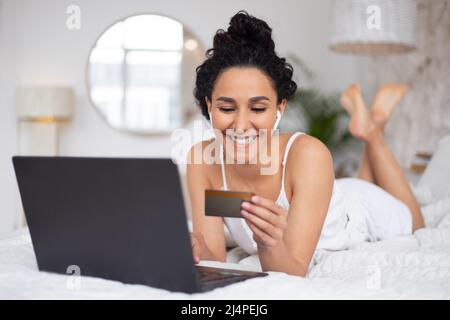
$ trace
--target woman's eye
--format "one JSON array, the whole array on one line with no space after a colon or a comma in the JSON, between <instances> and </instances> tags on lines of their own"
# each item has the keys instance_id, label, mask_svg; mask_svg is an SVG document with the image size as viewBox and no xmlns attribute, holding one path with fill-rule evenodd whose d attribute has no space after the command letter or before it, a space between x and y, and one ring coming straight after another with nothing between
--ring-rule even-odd
<instances>
[{"instance_id":1,"label":"woman's eye","mask_svg":"<svg viewBox=\"0 0 450 320\"><path fill-rule=\"evenodd\" d=\"M230 112L234 110L233 108L227 108L222 107L218 108L223 112L227 112L226 113Z\"/></svg>"},{"instance_id":2,"label":"woman's eye","mask_svg":"<svg viewBox=\"0 0 450 320\"><path fill-rule=\"evenodd\" d=\"M267 109L265 108L252 108L253 111L258 113L263 112Z\"/></svg>"}]
</instances>

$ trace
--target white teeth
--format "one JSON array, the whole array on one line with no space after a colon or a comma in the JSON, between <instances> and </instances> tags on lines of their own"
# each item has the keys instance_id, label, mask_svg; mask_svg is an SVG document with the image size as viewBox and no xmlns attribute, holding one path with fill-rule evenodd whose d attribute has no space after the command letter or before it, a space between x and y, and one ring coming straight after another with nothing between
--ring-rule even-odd
<instances>
[{"instance_id":1,"label":"white teeth","mask_svg":"<svg viewBox=\"0 0 450 320\"><path fill-rule=\"evenodd\" d=\"M232 141L240 145L250 144L256 140L257 136L252 136L243 138L239 138L234 136L228 136Z\"/></svg>"}]
</instances>

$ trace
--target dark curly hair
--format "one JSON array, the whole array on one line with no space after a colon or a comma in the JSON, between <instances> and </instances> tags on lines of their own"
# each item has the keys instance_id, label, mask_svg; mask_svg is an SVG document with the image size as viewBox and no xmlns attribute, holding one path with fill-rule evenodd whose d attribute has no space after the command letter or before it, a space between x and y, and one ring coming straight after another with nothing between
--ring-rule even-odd
<instances>
[{"instance_id":1,"label":"dark curly hair","mask_svg":"<svg viewBox=\"0 0 450 320\"><path fill-rule=\"evenodd\" d=\"M275 44L272 38L272 30L265 21L261 20L250 15L245 11L240 11L232 17L227 31L220 29L216 32L213 42L213 48L206 50L206 59L201 65L196 68L196 86L194 90L194 95L203 114L208 120L209 118L205 96L211 101L212 92L217 78L222 72L231 67L253 67L257 68L266 74L271 80L273 86L277 94L277 104L281 103L282 99L288 99L292 98L296 91L298 85L292 80L293 70L291 64L287 63L285 58L277 56L275 52Z\"/></svg>"}]
</instances>

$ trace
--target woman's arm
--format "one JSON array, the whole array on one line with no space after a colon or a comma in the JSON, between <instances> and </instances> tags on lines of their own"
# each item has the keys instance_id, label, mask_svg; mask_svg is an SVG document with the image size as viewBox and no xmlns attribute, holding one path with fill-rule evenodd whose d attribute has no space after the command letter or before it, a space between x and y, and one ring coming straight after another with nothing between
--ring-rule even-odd
<instances>
[{"instance_id":1,"label":"woman's arm","mask_svg":"<svg viewBox=\"0 0 450 320\"><path fill-rule=\"evenodd\" d=\"M304 263L306 268L308 268L320 237L329 206L333 190L334 182L334 175L333 162L331 154L327 147L317 139L310 137L306 137L302 144L300 141L294 149L290 172L292 178L293 192L288 219L288 226L285 233L284 240L287 249L295 259Z\"/></svg>"},{"instance_id":2,"label":"woman's arm","mask_svg":"<svg viewBox=\"0 0 450 320\"><path fill-rule=\"evenodd\" d=\"M204 213L204 189L213 188L206 174L208 167L202 161L198 164L194 162L194 156L196 147L201 149L196 151L201 155L208 142L202 141L191 148L188 156L187 175L188 186L192 208L192 212L193 232L192 237L193 251L194 255L200 254L200 257L194 257L197 263L200 260L211 260L226 261L226 249L224 229L224 224L222 218L218 217L207 217ZM198 161L201 159L195 159Z\"/></svg>"},{"instance_id":3,"label":"woman's arm","mask_svg":"<svg viewBox=\"0 0 450 320\"><path fill-rule=\"evenodd\" d=\"M243 215L247 220L250 228L253 232L254 239L257 243L259 257L263 271L279 271L294 275L304 276L307 271L307 265L301 261L296 260L287 249L283 239L285 231L287 227L287 212L272 201L255 195L252 199L251 207L247 206L248 214L244 209Z\"/></svg>"},{"instance_id":4,"label":"woman's arm","mask_svg":"<svg viewBox=\"0 0 450 320\"><path fill-rule=\"evenodd\" d=\"M278 271L296 275L305 276L310 262L320 236L331 198L333 188L334 176L332 158L327 148L318 140L308 136L298 138L293 145L288 157L286 174L289 174L293 193L288 214L271 200L260 198L259 203L251 204L254 208L248 211L255 213L247 216L246 218L254 234L255 239L258 244L258 251L263 271Z\"/></svg>"}]
</instances>

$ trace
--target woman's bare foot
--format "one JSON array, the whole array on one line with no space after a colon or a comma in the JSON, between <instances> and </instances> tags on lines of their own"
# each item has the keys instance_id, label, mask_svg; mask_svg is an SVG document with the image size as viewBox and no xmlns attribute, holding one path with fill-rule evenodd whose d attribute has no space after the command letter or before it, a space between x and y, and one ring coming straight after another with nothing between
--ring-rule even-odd
<instances>
[{"instance_id":1,"label":"woman's bare foot","mask_svg":"<svg viewBox=\"0 0 450 320\"><path fill-rule=\"evenodd\" d=\"M340 101L344 109L350 114L351 120L349 126L349 130L351 134L357 138L362 140L367 141L375 126L374 122L372 120L361 95L360 87L357 83L350 86L342 93Z\"/></svg>"},{"instance_id":2,"label":"woman's bare foot","mask_svg":"<svg viewBox=\"0 0 450 320\"><path fill-rule=\"evenodd\" d=\"M383 128L387 122L390 118L395 108L405 95L409 88L408 85L402 84L393 83L389 83L384 85L380 87L375 97L371 110L371 116L373 121L379 126Z\"/></svg>"}]
</instances>

